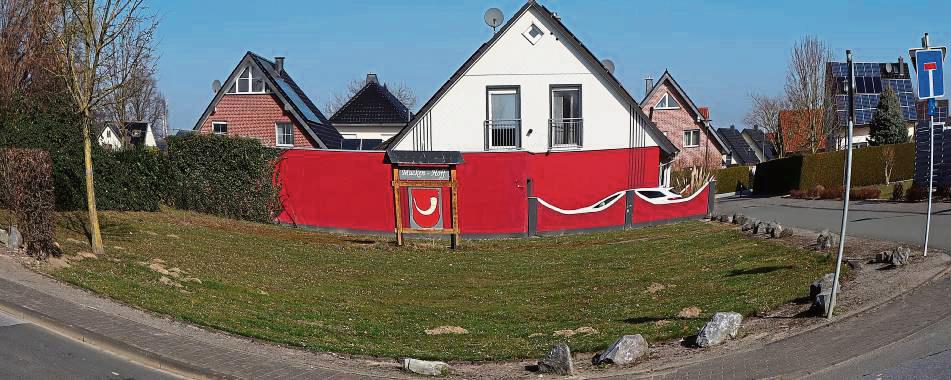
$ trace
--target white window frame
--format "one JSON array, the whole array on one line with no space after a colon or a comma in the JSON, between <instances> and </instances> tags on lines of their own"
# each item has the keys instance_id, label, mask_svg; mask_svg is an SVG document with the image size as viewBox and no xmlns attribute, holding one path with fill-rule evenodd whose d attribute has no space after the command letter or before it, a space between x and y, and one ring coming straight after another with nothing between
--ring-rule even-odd
<instances>
[{"instance_id":1,"label":"white window frame","mask_svg":"<svg viewBox=\"0 0 951 380\"><path fill-rule=\"evenodd\" d=\"M243 68L239 74L235 79L233 85L234 91L230 94L264 94L268 93L268 86L266 81L264 81L264 78L261 78L263 84L262 91L253 91L253 85L255 78L253 75L254 70L251 65L248 65ZM248 91L241 91L239 83L243 80L248 80ZM245 69L248 74L246 78L242 76Z\"/></svg>"},{"instance_id":2,"label":"white window frame","mask_svg":"<svg viewBox=\"0 0 951 380\"><path fill-rule=\"evenodd\" d=\"M275 141L275 145L279 147L293 147L294 145L293 123L287 122L279 122L275 124L275 135L276 137ZM290 128L290 135L291 143L282 143L281 139L283 135L280 127L284 125L289 126Z\"/></svg>"},{"instance_id":3,"label":"white window frame","mask_svg":"<svg viewBox=\"0 0 951 380\"><path fill-rule=\"evenodd\" d=\"M537 44L540 40L547 32L542 27L535 23L533 23L521 34L533 45ZM538 29L541 33L536 36L532 36L531 33L532 29Z\"/></svg>"},{"instance_id":4,"label":"white window frame","mask_svg":"<svg viewBox=\"0 0 951 380\"><path fill-rule=\"evenodd\" d=\"M680 109L679 102L677 102L678 106L669 106L671 96L669 93L665 93L660 99L657 103L654 108L656 110L673 110ZM661 106L662 101L666 105ZM673 100L676 102L676 99Z\"/></svg>"},{"instance_id":5,"label":"white window frame","mask_svg":"<svg viewBox=\"0 0 951 380\"><path fill-rule=\"evenodd\" d=\"M212 133L218 135L227 135L228 133L228 123L226 122L212 122ZM219 132L216 128L217 125L222 125L224 126L224 130L223 132Z\"/></svg>"},{"instance_id":6,"label":"white window frame","mask_svg":"<svg viewBox=\"0 0 951 380\"><path fill-rule=\"evenodd\" d=\"M701 134L700 129L691 129L689 130L684 130L683 139L683 147L687 148L696 147L700 147ZM696 133L696 144L688 144L688 133L692 137Z\"/></svg>"}]
</instances>

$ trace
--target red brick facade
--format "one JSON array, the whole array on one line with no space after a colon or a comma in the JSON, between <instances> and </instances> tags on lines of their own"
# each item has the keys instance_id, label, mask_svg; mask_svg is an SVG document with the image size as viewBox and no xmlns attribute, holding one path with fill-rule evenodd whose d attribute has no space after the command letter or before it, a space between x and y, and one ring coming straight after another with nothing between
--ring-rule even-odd
<instances>
[{"instance_id":1,"label":"red brick facade","mask_svg":"<svg viewBox=\"0 0 951 380\"><path fill-rule=\"evenodd\" d=\"M294 123L294 147L301 148L319 148L318 144L302 129L299 123L292 121L288 112L285 111L274 94L225 94L216 105L213 111L204 121L199 131L203 133L213 133L212 122L227 122L228 135L257 138L264 146L276 147L276 123L281 122Z\"/></svg>"},{"instance_id":2,"label":"red brick facade","mask_svg":"<svg viewBox=\"0 0 951 380\"><path fill-rule=\"evenodd\" d=\"M643 104L644 111L651 113L651 119L657 126L680 151L673 162L672 169L677 170L700 165L705 161L708 168L722 168L722 155L714 138L703 124L697 121L697 115L687 106L687 100L680 96L670 83L666 81L659 84L660 88L656 89ZM684 131L697 129L701 130L699 147L684 147ZM677 109L654 109L663 96L669 93L681 106Z\"/></svg>"}]
</instances>

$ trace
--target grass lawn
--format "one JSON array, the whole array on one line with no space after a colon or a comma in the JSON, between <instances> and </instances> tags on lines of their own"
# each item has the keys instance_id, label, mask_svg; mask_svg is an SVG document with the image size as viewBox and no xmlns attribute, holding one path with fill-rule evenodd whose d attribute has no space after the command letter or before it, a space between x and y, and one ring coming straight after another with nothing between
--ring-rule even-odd
<instances>
[{"instance_id":1,"label":"grass lawn","mask_svg":"<svg viewBox=\"0 0 951 380\"><path fill-rule=\"evenodd\" d=\"M52 271L53 276L136 306L225 331L317 350L392 357L404 356L448 360L471 360L539 357L555 342L567 340L575 352L600 351L620 335L642 333L651 342L693 335L715 311L736 311L748 315L806 296L809 283L831 268L831 263L821 255L761 240L753 240L724 225L689 222L633 230L564 237L490 241L463 241L462 250L449 251L443 242L413 241L405 248L394 247L391 239L345 236L236 221L168 209L157 213L102 213L107 256L73 262L71 267ZM80 233L83 214L64 214L57 238L69 254L87 250ZM159 282L162 276L144 264L158 258L202 282L177 281L182 289ZM446 325L466 328L468 335L426 335L425 330ZM557 337L553 331L592 326L599 333ZM692 305L703 309L700 318L680 319L677 312Z\"/></svg>"}]
</instances>

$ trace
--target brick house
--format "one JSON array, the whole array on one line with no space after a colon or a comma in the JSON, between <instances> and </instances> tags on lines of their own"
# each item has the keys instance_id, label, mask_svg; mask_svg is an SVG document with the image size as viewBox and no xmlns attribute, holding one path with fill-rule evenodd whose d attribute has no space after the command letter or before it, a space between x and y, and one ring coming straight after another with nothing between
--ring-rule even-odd
<instances>
[{"instance_id":1,"label":"brick house","mask_svg":"<svg viewBox=\"0 0 951 380\"><path fill-rule=\"evenodd\" d=\"M197 132L249 137L258 139L265 146L284 148L340 149L343 138L285 70L283 57L277 57L272 61L248 51L222 85L216 85L214 97L193 128Z\"/></svg>"},{"instance_id":2,"label":"brick house","mask_svg":"<svg viewBox=\"0 0 951 380\"><path fill-rule=\"evenodd\" d=\"M654 85L648 78L645 97L640 104L642 108L649 111L650 119L680 151L670 164L674 171L703 165L709 168L720 168L725 166L725 160L730 151L728 146L713 129L710 123L709 109L705 107L697 107L669 72L666 71Z\"/></svg>"}]
</instances>

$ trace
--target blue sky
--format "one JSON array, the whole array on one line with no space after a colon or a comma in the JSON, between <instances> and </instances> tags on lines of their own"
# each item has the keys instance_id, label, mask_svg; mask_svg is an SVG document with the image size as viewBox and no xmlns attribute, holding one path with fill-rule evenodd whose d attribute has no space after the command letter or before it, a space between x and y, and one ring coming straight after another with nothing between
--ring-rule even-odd
<instances>
[{"instance_id":1,"label":"blue sky","mask_svg":"<svg viewBox=\"0 0 951 380\"><path fill-rule=\"evenodd\" d=\"M266 57L287 56L286 68L321 109L333 91L343 92L350 80L364 77L368 71L378 73L383 82L404 82L416 91L419 107L492 34L481 18L486 8L499 7L507 17L524 4L524 0L456 1L234 1L155 0L151 5L161 18L159 34L159 84L169 101L171 129L191 129L212 97L211 81L225 78L248 49ZM949 1L748 1L726 2L701 1L539 0L562 17L563 22L601 59L608 58L616 62L616 75L635 97L643 96L644 76L658 77L667 68L699 106L709 106L715 126L740 125L749 106L749 92L777 94L782 90L789 48L806 33L816 35L831 45L837 58L844 60L845 49L852 49L858 61L893 61L918 45L922 32L930 32L932 45L951 45L951 31L948 23L951 6Z\"/></svg>"}]
</instances>

